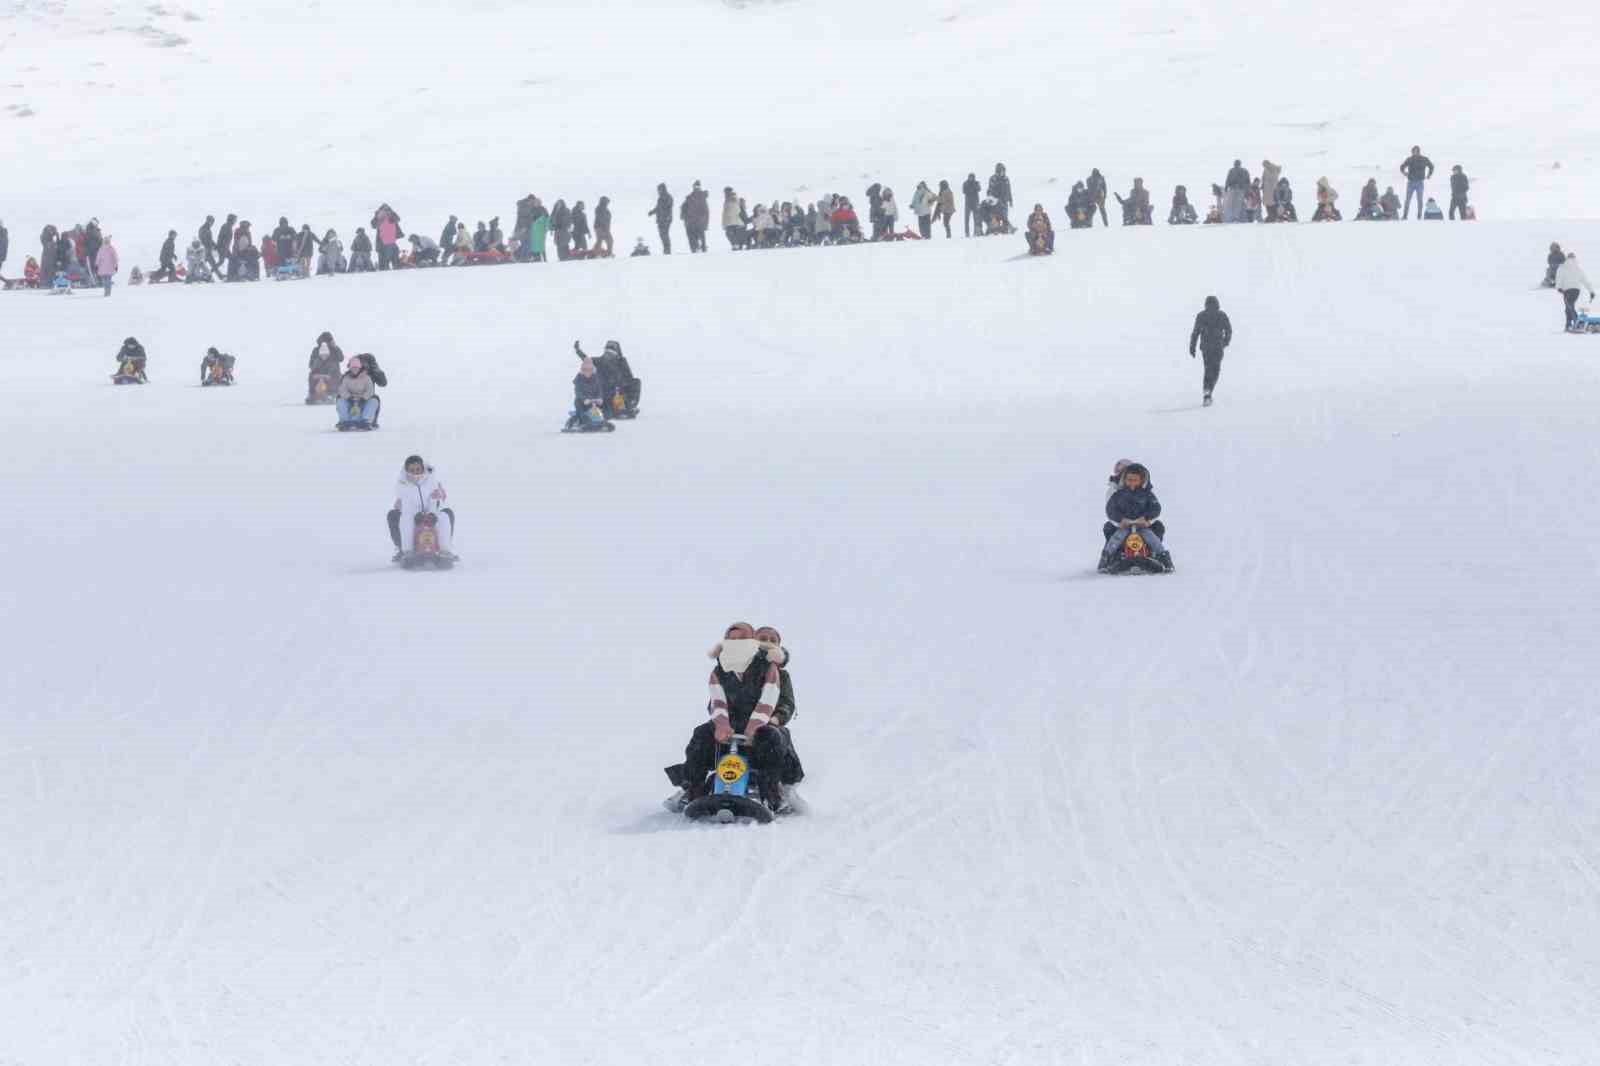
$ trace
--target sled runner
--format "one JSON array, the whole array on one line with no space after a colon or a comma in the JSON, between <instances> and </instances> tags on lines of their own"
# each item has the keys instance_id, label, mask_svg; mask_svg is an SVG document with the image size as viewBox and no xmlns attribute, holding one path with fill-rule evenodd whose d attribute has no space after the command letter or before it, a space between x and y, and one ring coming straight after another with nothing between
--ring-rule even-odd
<instances>
[{"instance_id":1,"label":"sled runner","mask_svg":"<svg viewBox=\"0 0 1600 1066\"><path fill-rule=\"evenodd\" d=\"M613 432L616 428L614 424L607 420L598 405L591 405L587 411L581 414L574 412L569 418L562 430L563 433L580 433Z\"/></svg>"},{"instance_id":2,"label":"sled runner","mask_svg":"<svg viewBox=\"0 0 1600 1066\"><path fill-rule=\"evenodd\" d=\"M746 740L736 733L729 740L718 745L718 753L710 779L711 791L689 802L684 808L685 817L695 820L713 819L722 823L731 823L743 817L763 824L773 821L774 811L760 798L762 794L761 782L748 757L741 749Z\"/></svg>"},{"instance_id":3,"label":"sled runner","mask_svg":"<svg viewBox=\"0 0 1600 1066\"><path fill-rule=\"evenodd\" d=\"M440 550L437 530L438 514L422 511L415 516L413 550L401 556L399 563L405 570L434 569L447 570L453 567L456 558Z\"/></svg>"},{"instance_id":4,"label":"sled runner","mask_svg":"<svg viewBox=\"0 0 1600 1066\"><path fill-rule=\"evenodd\" d=\"M1105 572L1109 574L1144 573L1162 574L1168 572L1161 562L1154 557L1145 539L1137 529L1132 529L1124 540L1117 556Z\"/></svg>"}]
</instances>

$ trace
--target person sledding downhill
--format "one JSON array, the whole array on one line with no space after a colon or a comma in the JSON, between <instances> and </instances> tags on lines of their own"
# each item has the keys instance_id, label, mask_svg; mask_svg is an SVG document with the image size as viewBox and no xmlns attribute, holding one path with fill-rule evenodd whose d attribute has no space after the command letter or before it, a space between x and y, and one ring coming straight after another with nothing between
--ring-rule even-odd
<instances>
[{"instance_id":1,"label":"person sledding downhill","mask_svg":"<svg viewBox=\"0 0 1600 1066\"><path fill-rule=\"evenodd\" d=\"M577 350L581 361L579 372L573 379L574 393L573 410L562 432L598 432L613 431L615 427L610 420L606 402L605 387L593 359Z\"/></svg>"},{"instance_id":2,"label":"person sledding downhill","mask_svg":"<svg viewBox=\"0 0 1600 1066\"><path fill-rule=\"evenodd\" d=\"M1148 471L1141 463L1129 463L1122 469L1119 487L1106 501L1105 513L1112 529L1103 549L1098 568L1101 573L1118 574L1138 569L1153 573L1171 573L1174 569L1174 564L1157 529L1161 506L1151 486Z\"/></svg>"},{"instance_id":3,"label":"person sledding downhill","mask_svg":"<svg viewBox=\"0 0 1600 1066\"><path fill-rule=\"evenodd\" d=\"M144 384L148 382L146 371L147 357L144 349L135 337L127 337L116 355L117 370L112 376L113 383L118 385L135 384Z\"/></svg>"},{"instance_id":4,"label":"person sledding downhill","mask_svg":"<svg viewBox=\"0 0 1600 1066\"><path fill-rule=\"evenodd\" d=\"M664 805L693 819L711 818L727 822L741 817L763 822L796 809L791 787L804 777L785 725L794 715L793 685L786 685L784 668L789 658L775 629L739 622L727 627L723 640L712 649L713 665L709 679L708 721L696 727L686 747L684 763L664 768L669 780L680 789Z\"/></svg>"},{"instance_id":5,"label":"person sledding downhill","mask_svg":"<svg viewBox=\"0 0 1600 1066\"><path fill-rule=\"evenodd\" d=\"M436 472L418 455L410 455L405 459L402 472L395 485L395 499L387 517L391 538L396 548L392 561L408 569L427 568L448 569L460 559L452 552L455 512L444 504L448 496Z\"/></svg>"},{"instance_id":6,"label":"person sledding downhill","mask_svg":"<svg viewBox=\"0 0 1600 1066\"><path fill-rule=\"evenodd\" d=\"M344 358L342 351L335 342L331 333L325 331L320 334L308 360L308 388L305 403L309 405L316 404L330 404L336 402L338 385Z\"/></svg>"},{"instance_id":7,"label":"person sledding downhill","mask_svg":"<svg viewBox=\"0 0 1600 1066\"><path fill-rule=\"evenodd\" d=\"M607 340L602 356L592 358L596 373L600 381L604 407L608 418L632 419L637 417L642 391L642 381L634 375L618 341ZM580 342L574 341L574 350L580 360L591 358L583 352Z\"/></svg>"},{"instance_id":8,"label":"person sledding downhill","mask_svg":"<svg viewBox=\"0 0 1600 1066\"><path fill-rule=\"evenodd\" d=\"M201 387L230 386L235 384L233 370L236 360L233 355L222 353L216 347L209 347L200 367L200 383Z\"/></svg>"},{"instance_id":9,"label":"person sledding downhill","mask_svg":"<svg viewBox=\"0 0 1600 1066\"><path fill-rule=\"evenodd\" d=\"M377 385L386 385L387 381L372 355L364 353L350 358L338 385L336 406L338 414L337 428L341 431L357 430L368 431L378 428L378 417L381 411L381 401L376 392Z\"/></svg>"}]
</instances>

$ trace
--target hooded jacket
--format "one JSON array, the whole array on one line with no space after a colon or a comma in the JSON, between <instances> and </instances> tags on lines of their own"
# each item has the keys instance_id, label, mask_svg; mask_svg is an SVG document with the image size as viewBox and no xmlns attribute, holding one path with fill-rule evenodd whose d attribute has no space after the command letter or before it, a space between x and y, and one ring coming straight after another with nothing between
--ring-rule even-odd
<instances>
[{"instance_id":1,"label":"hooded jacket","mask_svg":"<svg viewBox=\"0 0 1600 1066\"><path fill-rule=\"evenodd\" d=\"M408 477L403 468L396 482L395 488L396 498L404 520L413 520L418 513L439 513L445 505L447 495L444 486L433 467L425 467L423 478L414 482Z\"/></svg>"},{"instance_id":2,"label":"hooded jacket","mask_svg":"<svg viewBox=\"0 0 1600 1066\"><path fill-rule=\"evenodd\" d=\"M345 372L340 379L337 393L339 398L359 402L374 398L376 394L376 385L373 379L364 369L359 373Z\"/></svg>"},{"instance_id":3,"label":"hooded jacket","mask_svg":"<svg viewBox=\"0 0 1600 1066\"><path fill-rule=\"evenodd\" d=\"M1214 297L1208 297L1205 309L1197 315L1191 335L1189 347L1192 356L1198 343L1201 350L1210 353L1220 353L1231 343L1232 335L1231 322Z\"/></svg>"},{"instance_id":4,"label":"hooded jacket","mask_svg":"<svg viewBox=\"0 0 1600 1066\"><path fill-rule=\"evenodd\" d=\"M1142 464L1134 463L1123 469L1124 476L1131 470L1143 475L1144 483L1137 491L1121 486L1108 498L1105 509L1106 517L1114 523L1143 519L1152 521L1161 515L1161 505L1149 481L1149 472Z\"/></svg>"},{"instance_id":5,"label":"hooded jacket","mask_svg":"<svg viewBox=\"0 0 1600 1066\"><path fill-rule=\"evenodd\" d=\"M1593 291L1594 287L1581 268L1575 257L1569 255L1557 269L1555 281L1555 289L1564 291L1571 289L1576 289Z\"/></svg>"}]
</instances>

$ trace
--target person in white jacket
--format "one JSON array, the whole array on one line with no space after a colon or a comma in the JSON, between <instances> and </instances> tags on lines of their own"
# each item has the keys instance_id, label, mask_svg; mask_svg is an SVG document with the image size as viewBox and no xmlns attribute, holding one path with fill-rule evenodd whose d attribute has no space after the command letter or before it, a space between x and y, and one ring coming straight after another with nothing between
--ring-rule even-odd
<instances>
[{"instance_id":1,"label":"person in white jacket","mask_svg":"<svg viewBox=\"0 0 1600 1066\"><path fill-rule=\"evenodd\" d=\"M938 195L931 190L926 182L919 182L911 202L911 209L917 218L920 236L924 239L931 239L933 230L933 215L938 205Z\"/></svg>"},{"instance_id":2,"label":"person in white jacket","mask_svg":"<svg viewBox=\"0 0 1600 1066\"><path fill-rule=\"evenodd\" d=\"M1555 280L1555 288L1563 295L1565 315L1565 327L1569 330L1573 329L1577 321L1576 303L1582 289L1588 289L1591 302L1595 297L1594 286L1578 264L1576 253L1568 252L1565 260L1556 271Z\"/></svg>"},{"instance_id":3,"label":"person in white jacket","mask_svg":"<svg viewBox=\"0 0 1600 1066\"><path fill-rule=\"evenodd\" d=\"M880 201L880 213L883 220L885 234L890 240L894 238L895 227L898 217L898 206L891 189L886 187L882 189Z\"/></svg>"},{"instance_id":4,"label":"person in white jacket","mask_svg":"<svg viewBox=\"0 0 1600 1066\"><path fill-rule=\"evenodd\" d=\"M436 530L441 554L454 559L452 549L454 512L444 505L448 495L436 471L417 454L406 457L402 472L395 485L395 497L389 520L391 536L397 548L394 560L398 561L414 549L415 520L418 514L429 513L438 516Z\"/></svg>"}]
</instances>

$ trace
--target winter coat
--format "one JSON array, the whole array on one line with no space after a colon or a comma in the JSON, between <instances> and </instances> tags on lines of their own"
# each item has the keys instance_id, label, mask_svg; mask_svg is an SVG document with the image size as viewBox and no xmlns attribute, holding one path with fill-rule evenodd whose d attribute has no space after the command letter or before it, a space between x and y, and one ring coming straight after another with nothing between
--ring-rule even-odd
<instances>
[{"instance_id":1,"label":"winter coat","mask_svg":"<svg viewBox=\"0 0 1600 1066\"><path fill-rule=\"evenodd\" d=\"M1224 189L1230 189L1248 190L1251 185L1251 177L1241 164L1230 169L1225 180Z\"/></svg>"},{"instance_id":2,"label":"winter coat","mask_svg":"<svg viewBox=\"0 0 1600 1066\"><path fill-rule=\"evenodd\" d=\"M1338 193L1330 186L1327 177L1319 178L1316 186L1317 190L1316 198L1318 203L1332 206L1338 200Z\"/></svg>"},{"instance_id":3,"label":"winter coat","mask_svg":"<svg viewBox=\"0 0 1600 1066\"><path fill-rule=\"evenodd\" d=\"M207 221L201 226L197 232L197 237L205 251L211 251L215 249L216 245L216 240L213 234L211 221Z\"/></svg>"},{"instance_id":4,"label":"winter coat","mask_svg":"<svg viewBox=\"0 0 1600 1066\"><path fill-rule=\"evenodd\" d=\"M594 215L594 226L596 231L607 233L611 230L612 214L608 199L602 198L595 208Z\"/></svg>"},{"instance_id":5,"label":"winter coat","mask_svg":"<svg viewBox=\"0 0 1600 1066\"><path fill-rule=\"evenodd\" d=\"M1451 175L1450 181L1452 198L1465 201L1469 187L1469 181L1464 172L1456 172ZM3 253L0 253L0 258L3 258Z\"/></svg>"},{"instance_id":6,"label":"winter coat","mask_svg":"<svg viewBox=\"0 0 1600 1066\"><path fill-rule=\"evenodd\" d=\"M589 223L586 211L581 208L574 208L570 213L571 228L574 236L586 238L590 235Z\"/></svg>"},{"instance_id":7,"label":"winter coat","mask_svg":"<svg viewBox=\"0 0 1600 1066\"><path fill-rule=\"evenodd\" d=\"M403 471L396 481L395 496L403 521L413 521L418 513L440 513L448 496L441 481L434 468L428 467L419 481L413 482Z\"/></svg>"},{"instance_id":8,"label":"winter coat","mask_svg":"<svg viewBox=\"0 0 1600 1066\"><path fill-rule=\"evenodd\" d=\"M1105 508L1106 518L1115 523L1142 519L1152 521L1159 517L1162 511L1161 505L1152 488L1147 483L1136 491L1121 485L1107 500ZM1138 464L1133 464L1129 469L1138 468Z\"/></svg>"},{"instance_id":9,"label":"winter coat","mask_svg":"<svg viewBox=\"0 0 1600 1066\"><path fill-rule=\"evenodd\" d=\"M225 221L219 229L215 247L225 254L231 254L235 223L231 221Z\"/></svg>"},{"instance_id":10,"label":"winter coat","mask_svg":"<svg viewBox=\"0 0 1600 1066\"><path fill-rule=\"evenodd\" d=\"M1555 288L1562 291L1576 289L1593 291L1594 287L1579 265L1575 257L1568 256L1557 270L1555 281Z\"/></svg>"},{"instance_id":11,"label":"winter coat","mask_svg":"<svg viewBox=\"0 0 1600 1066\"><path fill-rule=\"evenodd\" d=\"M885 189L880 200L880 214L888 227L892 229L894 223L898 217L898 208L892 192Z\"/></svg>"},{"instance_id":12,"label":"winter coat","mask_svg":"<svg viewBox=\"0 0 1600 1066\"><path fill-rule=\"evenodd\" d=\"M345 372L341 377L338 387L338 398L360 402L374 398L376 394L376 386L374 380L364 370L360 373Z\"/></svg>"},{"instance_id":13,"label":"winter coat","mask_svg":"<svg viewBox=\"0 0 1600 1066\"><path fill-rule=\"evenodd\" d=\"M604 384L598 372L593 375L586 376L580 372L573 378L574 392L574 405L576 410L583 411L593 404L604 406L606 398L604 392Z\"/></svg>"},{"instance_id":14,"label":"winter coat","mask_svg":"<svg viewBox=\"0 0 1600 1066\"><path fill-rule=\"evenodd\" d=\"M350 247L353 254L370 254L372 250L372 244L370 238L363 232L358 232L352 240Z\"/></svg>"},{"instance_id":15,"label":"winter coat","mask_svg":"<svg viewBox=\"0 0 1600 1066\"><path fill-rule=\"evenodd\" d=\"M757 209L754 218L754 229L758 232L765 232L771 229L776 228L777 224L766 207L762 206Z\"/></svg>"},{"instance_id":16,"label":"winter coat","mask_svg":"<svg viewBox=\"0 0 1600 1066\"><path fill-rule=\"evenodd\" d=\"M683 219L686 225L700 230L709 227L710 217L708 194L704 189L692 191L686 198L683 205Z\"/></svg>"},{"instance_id":17,"label":"winter coat","mask_svg":"<svg viewBox=\"0 0 1600 1066\"><path fill-rule=\"evenodd\" d=\"M279 257L283 259L292 258L294 245L299 232L284 223L272 231L271 238L276 244Z\"/></svg>"},{"instance_id":18,"label":"winter coat","mask_svg":"<svg viewBox=\"0 0 1600 1066\"><path fill-rule=\"evenodd\" d=\"M559 232L570 231L572 223L572 215L564 200L558 200L550 217L550 227Z\"/></svg>"},{"instance_id":19,"label":"winter coat","mask_svg":"<svg viewBox=\"0 0 1600 1066\"><path fill-rule=\"evenodd\" d=\"M385 244L393 244L405 236L400 227L400 217L386 204L382 204L375 213L371 221L370 225L374 233L378 235L381 242ZM385 230L386 223L391 228L386 235Z\"/></svg>"},{"instance_id":20,"label":"winter coat","mask_svg":"<svg viewBox=\"0 0 1600 1066\"><path fill-rule=\"evenodd\" d=\"M163 269L170 269L177 263L177 255L175 247L175 237L169 236L164 242L160 251L160 264Z\"/></svg>"},{"instance_id":21,"label":"winter coat","mask_svg":"<svg viewBox=\"0 0 1600 1066\"><path fill-rule=\"evenodd\" d=\"M320 242L309 229L304 229L297 235L295 252L297 258L307 259L311 258Z\"/></svg>"},{"instance_id":22,"label":"winter coat","mask_svg":"<svg viewBox=\"0 0 1600 1066\"><path fill-rule=\"evenodd\" d=\"M401 235L400 227L394 219L386 215L382 221L377 224L375 230L380 246L391 246L396 244Z\"/></svg>"},{"instance_id":23,"label":"winter coat","mask_svg":"<svg viewBox=\"0 0 1600 1066\"><path fill-rule=\"evenodd\" d=\"M737 227L742 224L739 205L736 197L729 196L724 199L721 215L721 224L724 228Z\"/></svg>"},{"instance_id":24,"label":"winter coat","mask_svg":"<svg viewBox=\"0 0 1600 1066\"><path fill-rule=\"evenodd\" d=\"M1208 308L1199 313L1196 317L1190 340L1190 352L1194 352L1197 343L1202 351L1215 353L1223 351L1232 340L1231 322L1225 312Z\"/></svg>"},{"instance_id":25,"label":"winter coat","mask_svg":"<svg viewBox=\"0 0 1600 1066\"><path fill-rule=\"evenodd\" d=\"M938 196L924 184L920 184L913 196L911 207L914 213L920 218L926 218L931 217L938 203Z\"/></svg>"},{"instance_id":26,"label":"winter coat","mask_svg":"<svg viewBox=\"0 0 1600 1066\"><path fill-rule=\"evenodd\" d=\"M673 216L674 198L666 190L659 191L655 207L650 210L647 215L656 219L658 227L670 226ZM685 205L687 209L687 200Z\"/></svg>"},{"instance_id":27,"label":"winter coat","mask_svg":"<svg viewBox=\"0 0 1600 1066\"><path fill-rule=\"evenodd\" d=\"M1264 160L1261 178L1261 184L1264 194L1264 201L1266 205L1270 206L1276 203L1275 195L1282 172L1282 166Z\"/></svg>"},{"instance_id":28,"label":"winter coat","mask_svg":"<svg viewBox=\"0 0 1600 1066\"><path fill-rule=\"evenodd\" d=\"M945 218L954 218L955 212L955 199L953 190L945 185L937 195L937 206L936 215Z\"/></svg>"},{"instance_id":29,"label":"winter coat","mask_svg":"<svg viewBox=\"0 0 1600 1066\"><path fill-rule=\"evenodd\" d=\"M337 375L344 362L343 352L337 344L329 344L329 354L325 355L320 353L321 342L313 349L308 360L308 369L313 372Z\"/></svg>"},{"instance_id":30,"label":"winter coat","mask_svg":"<svg viewBox=\"0 0 1600 1066\"><path fill-rule=\"evenodd\" d=\"M999 204L1009 207L1013 204L1013 200L1011 184L1008 176L997 172L990 177L987 188L987 194Z\"/></svg>"},{"instance_id":31,"label":"winter coat","mask_svg":"<svg viewBox=\"0 0 1600 1066\"><path fill-rule=\"evenodd\" d=\"M1084 184L1085 190L1092 204L1098 205L1104 203L1108 194L1108 188L1105 177L1095 168Z\"/></svg>"},{"instance_id":32,"label":"winter coat","mask_svg":"<svg viewBox=\"0 0 1600 1066\"><path fill-rule=\"evenodd\" d=\"M100 248L95 261L95 268L96 274L102 277L113 276L118 272L119 264L117 253L115 249L111 244L107 243Z\"/></svg>"},{"instance_id":33,"label":"winter coat","mask_svg":"<svg viewBox=\"0 0 1600 1066\"><path fill-rule=\"evenodd\" d=\"M975 177L970 177L962 186L966 206L975 208L978 204L982 190L982 186Z\"/></svg>"},{"instance_id":34,"label":"winter coat","mask_svg":"<svg viewBox=\"0 0 1600 1066\"><path fill-rule=\"evenodd\" d=\"M1434 169L1434 165L1431 160L1419 153L1409 156L1402 164L1400 169L1406 176L1409 181L1420 181L1432 176Z\"/></svg>"}]
</instances>

